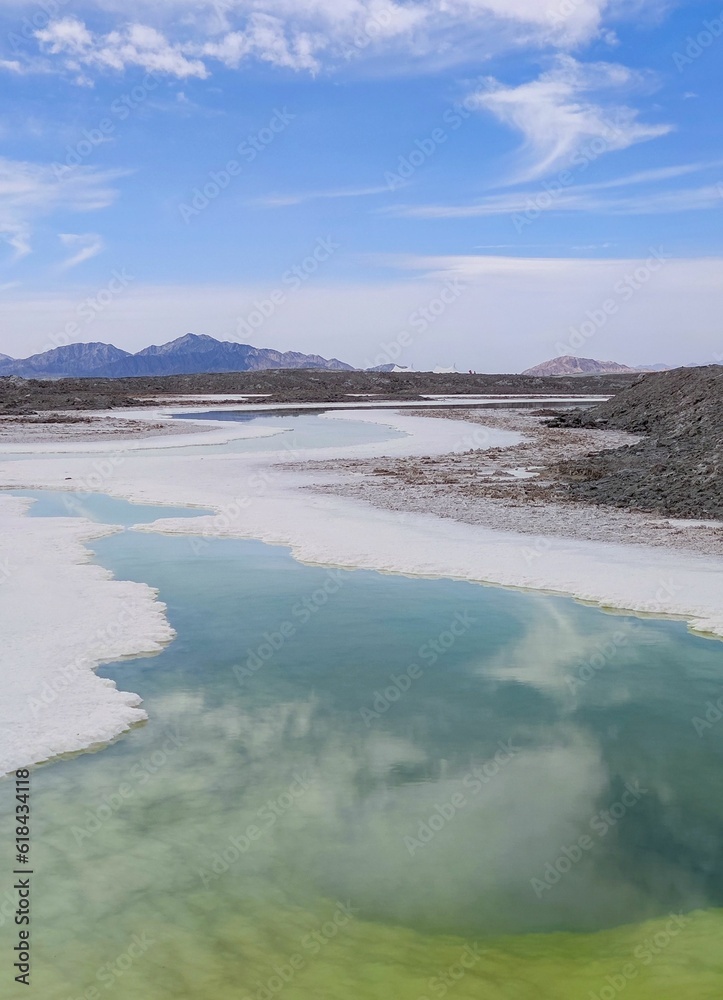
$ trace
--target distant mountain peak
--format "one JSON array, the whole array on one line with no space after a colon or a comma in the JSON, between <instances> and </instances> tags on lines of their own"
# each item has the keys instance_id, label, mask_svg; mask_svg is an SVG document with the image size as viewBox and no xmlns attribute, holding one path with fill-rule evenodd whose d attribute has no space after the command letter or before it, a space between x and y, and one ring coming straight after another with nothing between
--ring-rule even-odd
<instances>
[{"instance_id":1,"label":"distant mountain peak","mask_svg":"<svg viewBox=\"0 0 723 1000\"><path fill-rule=\"evenodd\" d=\"M56 348L20 361L12 359L0 359L0 375L15 375L27 378L59 377L57 373L73 375L97 376L110 365L119 364L133 355L112 345L97 342L76 343Z\"/></svg>"},{"instance_id":2,"label":"distant mountain peak","mask_svg":"<svg viewBox=\"0 0 723 1000\"><path fill-rule=\"evenodd\" d=\"M523 375L532 376L553 376L595 374L639 373L639 370L616 362L574 357L575 356L564 355L538 365L522 372Z\"/></svg>"},{"instance_id":3,"label":"distant mountain peak","mask_svg":"<svg viewBox=\"0 0 723 1000\"><path fill-rule=\"evenodd\" d=\"M151 346L133 354L110 345L98 343L86 344L78 343L54 349L23 360L15 360L0 356L0 376L18 376L28 378L94 377L122 377L196 374L290 368L315 368L329 370L353 370L352 366L337 360L294 352L281 352L270 349L259 349L249 345L220 341L210 336L190 333L165 344Z\"/></svg>"},{"instance_id":4,"label":"distant mountain peak","mask_svg":"<svg viewBox=\"0 0 723 1000\"><path fill-rule=\"evenodd\" d=\"M198 350L209 350L223 342L221 342L207 335L200 335L188 333L182 336L162 345L152 345L138 352L136 356L156 356L162 354L169 354L177 351Z\"/></svg>"}]
</instances>

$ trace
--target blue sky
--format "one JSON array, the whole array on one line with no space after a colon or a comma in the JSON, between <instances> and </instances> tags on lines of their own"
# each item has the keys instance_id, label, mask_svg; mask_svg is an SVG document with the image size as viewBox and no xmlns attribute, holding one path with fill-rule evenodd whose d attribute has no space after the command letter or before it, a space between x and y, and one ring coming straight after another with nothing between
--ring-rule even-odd
<instances>
[{"instance_id":1,"label":"blue sky","mask_svg":"<svg viewBox=\"0 0 723 1000\"><path fill-rule=\"evenodd\" d=\"M454 362L461 369L514 371L563 352L626 362L709 363L721 357L723 154L719 108L723 70L723 7L715 4L611 0L221 0L208 4L174 0L0 2L0 272L1 352L20 357L74 340L104 340L134 350L190 331L265 346L335 355L358 365L394 360L421 368Z\"/></svg>"}]
</instances>

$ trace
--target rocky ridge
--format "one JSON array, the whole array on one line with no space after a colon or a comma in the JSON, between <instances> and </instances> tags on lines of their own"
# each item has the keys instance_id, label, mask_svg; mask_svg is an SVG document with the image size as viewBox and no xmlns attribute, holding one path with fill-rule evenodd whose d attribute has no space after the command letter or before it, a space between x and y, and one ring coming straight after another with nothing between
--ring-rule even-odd
<instances>
[{"instance_id":1,"label":"rocky ridge","mask_svg":"<svg viewBox=\"0 0 723 1000\"><path fill-rule=\"evenodd\" d=\"M549 422L552 427L616 429L644 436L633 446L593 454L560 465L559 471L566 481L570 499L659 512L673 517L723 519L723 366L712 365L648 374L642 377L608 401L592 408L564 413Z\"/></svg>"}]
</instances>

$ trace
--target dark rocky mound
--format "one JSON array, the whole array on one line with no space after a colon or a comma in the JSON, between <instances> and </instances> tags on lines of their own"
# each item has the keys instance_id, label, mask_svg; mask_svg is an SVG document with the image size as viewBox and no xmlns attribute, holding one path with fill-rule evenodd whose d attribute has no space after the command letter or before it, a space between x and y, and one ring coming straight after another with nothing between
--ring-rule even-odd
<instances>
[{"instance_id":1,"label":"dark rocky mound","mask_svg":"<svg viewBox=\"0 0 723 1000\"><path fill-rule=\"evenodd\" d=\"M644 375L607 402L583 411L570 411L549 422L551 426L616 428L645 436L641 442L629 447L590 455L584 459L561 464L559 470L567 481L570 495L573 499L652 511L675 517L723 519L723 366L712 365Z\"/></svg>"}]
</instances>

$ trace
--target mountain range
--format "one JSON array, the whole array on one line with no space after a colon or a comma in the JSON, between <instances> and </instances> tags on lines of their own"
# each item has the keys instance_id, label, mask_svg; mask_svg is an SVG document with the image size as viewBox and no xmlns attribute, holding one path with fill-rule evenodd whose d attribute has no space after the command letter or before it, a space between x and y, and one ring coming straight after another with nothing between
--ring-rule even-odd
<instances>
[{"instance_id":1,"label":"mountain range","mask_svg":"<svg viewBox=\"0 0 723 1000\"><path fill-rule=\"evenodd\" d=\"M25 378L53 379L64 377L120 378L124 377L198 374L276 369L304 369L353 370L352 366L335 359L326 359L319 356L257 348L248 345L219 341L209 336L189 334L165 344L148 347L134 354L104 343L70 344L19 361L0 354L0 376L19 376Z\"/></svg>"},{"instance_id":2,"label":"mountain range","mask_svg":"<svg viewBox=\"0 0 723 1000\"><path fill-rule=\"evenodd\" d=\"M66 377L85 378L112 378L240 372L274 369L320 369L330 371L354 371L354 367L335 358L327 359L317 355L257 348L249 345L217 340L209 336L190 333L166 344L150 346L134 354L105 343L77 343L60 347L23 359L14 359L0 353L0 376L16 376L24 378L53 379ZM615 362L565 356L561 356L523 371L524 376L549 376L634 373L668 370L667 365L653 365L634 368ZM396 365L385 365L371 370L383 372L397 369Z\"/></svg>"},{"instance_id":3,"label":"mountain range","mask_svg":"<svg viewBox=\"0 0 723 1000\"><path fill-rule=\"evenodd\" d=\"M642 373L647 372L669 370L669 366L663 365L656 365L633 367L610 361L601 361L570 356L561 356L528 369L522 372L523 375L536 376L550 376L600 374Z\"/></svg>"}]
</instances>

